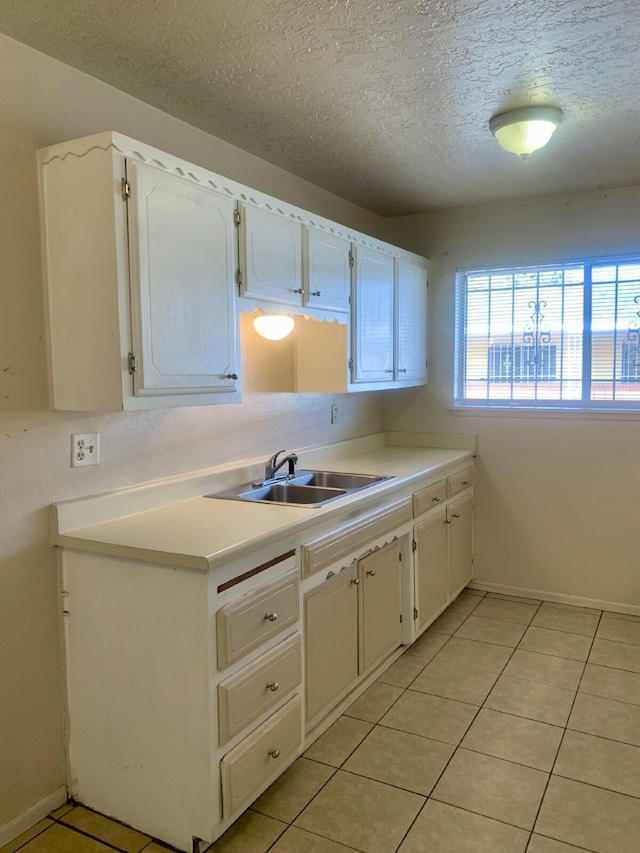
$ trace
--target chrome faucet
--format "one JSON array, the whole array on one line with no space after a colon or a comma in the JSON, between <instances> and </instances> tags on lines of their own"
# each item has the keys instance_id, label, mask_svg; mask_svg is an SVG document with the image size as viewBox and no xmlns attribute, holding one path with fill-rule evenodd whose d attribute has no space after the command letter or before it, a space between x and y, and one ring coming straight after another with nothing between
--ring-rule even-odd
<instances>
[{"instance_id":1,"label":"chrome faucet","mask_svg":"<svg viewBox=\"0 0 640 853\"><path fill-rule=\"evenodd\" d=\"M295 452L290 452L278 461L279 454L286 453L285 449L275 453L267 462L265 468L265 482L274 478L275 474L288 462L288 479L294 477L295 473L295 464L299 461Z\"/></svg>"}]
</instances>

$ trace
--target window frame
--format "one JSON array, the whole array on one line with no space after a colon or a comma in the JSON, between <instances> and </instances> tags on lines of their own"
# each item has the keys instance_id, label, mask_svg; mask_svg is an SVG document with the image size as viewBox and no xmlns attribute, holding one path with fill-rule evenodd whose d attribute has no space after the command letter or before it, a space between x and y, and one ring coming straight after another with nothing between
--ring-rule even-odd
<instances>
[{"instance_id":1,"label":"window frame","mask_svg":"<svg viewBox=\"0 0 640 853\"><path fill-rule=\"evenodd\" d=\"M538 413L551 415L580 414L607 416L640 416L640 399L627 401L590 399L591 388L592 328L586 324L586 317L592 318L592 270L594 266L634 263L640 264L640 251L632 253L546 260L495 265L476 265L456 269L454 293L453 398L451 412L461 414L506 413L527 415ZM582 395L581 400L539 399L464 399L466 344L466 276L476 273L513 273L518 271L566 268L580 265L584 270L584 312L585 322L582 335L583 358L581 379ZM640 329L640 300L638 324ZM640 379L628 380L640 383Z\"/></svg>"}]
</instances>

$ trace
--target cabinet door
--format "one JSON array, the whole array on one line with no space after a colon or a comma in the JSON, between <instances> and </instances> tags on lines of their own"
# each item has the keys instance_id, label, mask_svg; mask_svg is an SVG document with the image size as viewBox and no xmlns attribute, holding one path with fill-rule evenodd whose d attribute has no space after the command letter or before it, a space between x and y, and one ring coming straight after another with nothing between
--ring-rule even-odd
<instances>
[{"instance_id":1,"label":"cabinet door","mask_svg":"<svg viewBox=\"0 0 640 853\"><path fill-rule=\"evenodd\" d=\"M304 242L305 304L334 311L348 312L350 304L351 280L351 245L348 241L313 228L304 228Z\"/></svg>"},{"instance_id":2,"label":"cabinet door","mask_svg":"<svg viewBox=\"0 0 640 853\"><path fill-rule=\"evenodd\" d=\"M394 259L377 251L354 246L355 268L352 334L353 338L353 382L392 382L394 373L394 349L393 340L394 318Z\"/></svg>"},{"instance_id":3,"label":"cabinet door","mask_svg":"<svg viewBox=\"0 0 640 853\"><path fill-rule=\"evenodd\" d=\"M472 576L473 516L473 499L471 494L447 506L447 517L449 533L449 595L453 594L469 582Z\"/></svg>"},{"instance_id":4,"label":"cabinet door","mask_svg":"<svg viewBox=\"0 0 640 853\"><path fill-rule=\"evenodd\" d=\"M242 283L242 295L256 299L300 306L302 301L302 225L277 214L247 205L242 205L240 211Z\"/></svg>"},{"instance_id":5,"label":"cabinet door","mask_svg":"<svg viewBox=\"0 0 640 853\"><path fill-rule=\"evenodd\" d=\"M355 565L320 586L305 598L305 618L306 698L307 708L306 719L310 720L345 694L358 675L357 569Z\"/></svg>"},{"instance_id":6,"label":"cabinet door","mask_svg":"<svg viewBox=\"0 0 640 853\"><path fill-rule=\"evenodd\" d=\"M131 190L129 205L130 272L134 353L138 359L138 369L134 374L134 393L139 396L162 395L234 390L237 378L235 317L233 285L234 249L233 201L191 181L145 164L127 161L127 175Z\"/></svg>"},{"instance_id":7,"label":"cabinet door","mask_svg":"<svg viewBox=\"0 0 640 853\"><path fill-rule=\"evenodd\" d=\"M364 672L388 652L401 644L401 599L400 548L399 541L395 541L358 562L360 586L360 671Z\"/></svg>"},{"instance_id":8,"label":"cabinet door","mask_svg":"<svg viewBox=\"0 0 640 853\"><path fill-rule=\"evenodd\" d=\"M397 260L396 310L396 380L401 380L426 381L427 377L427 270L418 264Z\"/></svg>"},{"instance_id":9,"label":"cabinet door","mask_svg":"<svg viewBox=\"0 0 640 853\"><path fill-rule=\"evenodd\" d=\"M429 513L426 519L414 527L414 540L416 544L414 559L416 586L417 629L422 628L446 603L448 595L447 536L446 512L444 508Z\"/></svg>"}]
</instances>

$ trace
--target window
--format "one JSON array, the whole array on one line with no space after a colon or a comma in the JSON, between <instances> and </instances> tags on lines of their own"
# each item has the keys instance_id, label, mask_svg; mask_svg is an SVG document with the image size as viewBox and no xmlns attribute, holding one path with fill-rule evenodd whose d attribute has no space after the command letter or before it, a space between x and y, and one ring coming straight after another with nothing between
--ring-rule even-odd
<instances>
[{"instance_id":1,"label":"window","mask_svg":"<svg viewBox=\"0 0 640 853\"><path fill-rule=\"evenodd\" d=\"M459 272L457 277L456 309L455 406L462 406L640 410L640 259L615 259L601 261Z\"/></svg>"}]
</instances>

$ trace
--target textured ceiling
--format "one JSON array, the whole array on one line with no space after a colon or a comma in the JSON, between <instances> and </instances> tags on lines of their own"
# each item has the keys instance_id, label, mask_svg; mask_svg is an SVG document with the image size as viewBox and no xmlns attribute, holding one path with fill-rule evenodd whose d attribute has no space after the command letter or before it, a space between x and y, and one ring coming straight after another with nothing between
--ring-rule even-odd
<instances>
[{"instance_id":1,"label":"textured ceiling","mask_svg":"<svg viewBox=\"0 0 640 853\"><path fill-rule=\"evenodd\" d=\"M1 31L180 118L365 207L387 215L494 200L640 183L640 0L313 0L3 0L0 6ZM488 131L488 119L498 111L527 104L552 104L565 111L565 120L548 146L525 163L501 150Z\"/></svg>"}]
</instances>

